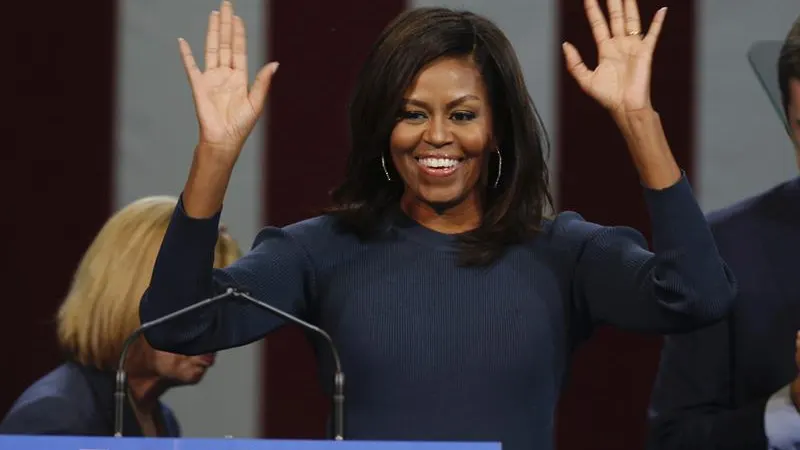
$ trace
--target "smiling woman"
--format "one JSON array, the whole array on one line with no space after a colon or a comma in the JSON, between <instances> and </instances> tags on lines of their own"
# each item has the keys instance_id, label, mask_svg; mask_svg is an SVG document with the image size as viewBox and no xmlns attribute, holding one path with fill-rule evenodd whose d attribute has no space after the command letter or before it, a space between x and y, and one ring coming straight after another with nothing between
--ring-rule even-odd
<instances>
[{"instance_id":1,"label":"smiling woman","mask_svg":"<svg viewBox=\"0 0 800 450\"><path fill-rule=\"evenodd\" d=\"M609 111L623 134L642 180L658 246L652 253L641 234L629 228L594 225L572 211L545 218L550 199L546 161L547 137L527 90L515 52L502 32L490 20L471 13L440 8L413 9L400 15L384 30L364 63L350 106L351 147L344 181L333 193L334 206L328 213L284 227L264 227L248 254L228 268L212 269L211 254L226 188L243 142L261 112L277 63L265 65L248 91L243 24L227 1L209 17L205 72L198 68L186 42L180 43L201 130L188 179L171 221L140 310L141 319L151 321L233 285L324 329L336 344L348 382L345 439L398 440L500 441L507 450L551 449L554 410L573 349L601 322L630 330L666 333L699 328L725 315L736 291L732 277L717 252L707 223L672 155L649 97L650 60L666 11L661 9L643 36L635 0L609 0L610 25L594 0L586 0L586 12L598 45L599 65L593 72L584 66L575 47L564 46L566 61L578 84ZM149 330L145 335L154 348L193 355L243 345L265 336L285 323L253 305L217 304L208 311L180 323ZM320 357L320 379L331 380L332 361Z\"/></svg>"}]
</instances>

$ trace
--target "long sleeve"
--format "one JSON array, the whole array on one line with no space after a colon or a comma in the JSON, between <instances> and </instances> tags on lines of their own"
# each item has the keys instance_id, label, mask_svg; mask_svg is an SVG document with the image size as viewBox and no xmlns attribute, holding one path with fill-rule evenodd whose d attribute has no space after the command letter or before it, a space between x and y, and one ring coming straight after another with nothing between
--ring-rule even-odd
<instances>
[{"instance_id":1,"label":"long sleeve","mask_svg":"<svg viewBox=\"0 0 800 450\"><path fill-rule=\"evenodd\" d=\"M578 257L573 282L573 298L576 305L596 324L607 324L633 331L664 333L686 331L709 324L722 318L729 310L736 293L736 284L732 274L719 255L710 228L692 193L688 180L684 176L674 185L662 190L645 189L645 197L652 225L653 252L648 250L646 241L640 233L628 227L604 227L580 220L573 221L566 226L569 231L587 236Z\"/></svg>"},{"instance_id":2,"label":"long sleeve","mask_svg":"<svg viewBox=\"0 0 800 450\"><path fill-rule=\"evenodd\" d=\"M770 397L766 404L764 415L764 427L769 450L795 450L800 449L800 415L791 398L791 383L780 389Z\"/></svg>"},{"instance_id":3,"label":"long sleeve","mask_svg":"<svg viewBox=\"0 0 800 450\"><path fill-rule=\"evenodd\" d=\"M179 200L156 260L150 285L140 304L140 317L143 322L152 320L222 292L230 286L247 291L253 296L289 313L303 316L313 280L313 270L308 256L300 244L281 228L266 227L258 234L250 251L230 266L222 269L213 269L214 249L218 235L219 214L209 219L189 218L183 210L183 203ZM244 345L259 339L285 322L270 313L246 302L228 299L213 304L197 312L150 329L144 335L152 346L160 350L186 354L200 354Z\"/></svg>"},{"instance_id":4,"label":"long sleeve","mask_svg":"<svg viewBox=\"0 0 800 450\"><path fill-rule=\"evenodd\" d=\"M649 413L650 427L648 448L652 450L665 450L693 448L708 450L740 450L767 449L764 424L766 398L754 400L744 405L733 405L729 323L727 320L691 333L669 336L665 338L658 375L654 386Z\"/></svg>"}]
</instances>

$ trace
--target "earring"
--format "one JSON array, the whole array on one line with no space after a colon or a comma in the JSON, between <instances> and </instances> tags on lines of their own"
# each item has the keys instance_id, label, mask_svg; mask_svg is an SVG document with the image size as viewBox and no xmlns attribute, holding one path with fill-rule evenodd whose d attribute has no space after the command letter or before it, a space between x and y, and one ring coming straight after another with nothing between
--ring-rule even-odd
<instances>
[{"instance_id":1,"label":"earring","mask_svg":"<svg viewBox=\"0 0 800 450\"><path fill-rule=\"evenodd\" d=\"M500 151L498 147L497 149L498 160L498 164L497 175L494 184L494 188L498 187L501 176L502 170L502 156Z\"/></svg>"},{"instance_id":2,"label":"earring","mask_svg":"<svg viewBox=\"0 0 800 450\"><path fill-rule=\"evenodd\" d=\"M387 169L385 158L384 154L382 152L381 157L381 161L382 167L386 177L387 181L392 181L391 177Z\"/></svg>"}]
</instances>

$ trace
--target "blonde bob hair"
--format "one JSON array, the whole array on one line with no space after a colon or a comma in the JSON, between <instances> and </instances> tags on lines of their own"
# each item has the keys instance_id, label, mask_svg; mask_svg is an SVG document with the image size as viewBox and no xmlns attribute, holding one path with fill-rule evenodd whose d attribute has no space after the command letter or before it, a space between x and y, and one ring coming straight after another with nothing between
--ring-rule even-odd
<instances>
[{"instance_id":1,"label":"blonde bob hair","mask_svg":"<svg viewBox=\"0 0 800 450\"><path fill-rule=\"evenodd\" d=\"M149 284L155 260L177 202L177 198L165 196L152 196L137 200L115 213L104 225L82 258L72 281L71 287L57 314L57 335L60 346L70 358L82 364L105 370L115 368L125 339L140 325L138 310L141 297ZM215 268L229 265L242 255L236 241L221 228L215 251Z\"/></svg>"}]
</instances>

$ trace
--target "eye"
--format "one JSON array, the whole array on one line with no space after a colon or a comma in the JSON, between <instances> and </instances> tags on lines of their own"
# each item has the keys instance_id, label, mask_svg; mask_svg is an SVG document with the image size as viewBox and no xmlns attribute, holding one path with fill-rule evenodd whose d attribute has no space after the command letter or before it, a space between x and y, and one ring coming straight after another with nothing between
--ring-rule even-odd
<instances>
[{"instance_id":1,"label":"eye","mask_svg":"<svg viewBox=\"0 0 800 450\"><path fill-rule=\"evenodd\" d=\"M401 119L414 122L418 122L424 120L426 117L424 113L419 111L403 111L401 115Z\"/></svg>"},{"instance_id":2,"label":"eye","mask_svg":"<svg viewBox=\"0 0 800 450\"><path fill-rule=\"evenodd\" d=\"M454 112L451 116L452 119L456 121L468 121L473 120L476 116L474 113L465 111L457 111L459 112Z\"/></svg>"}]
</instances>

